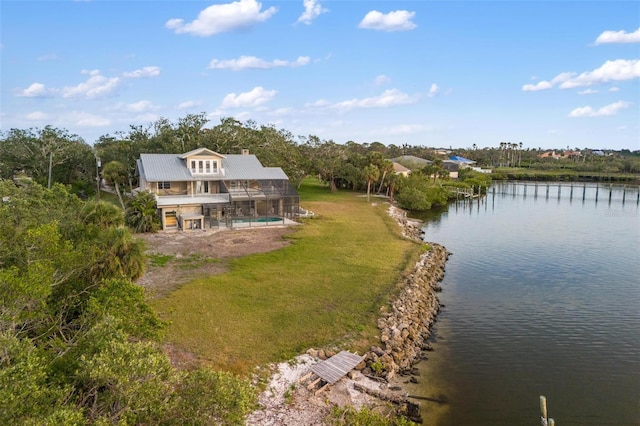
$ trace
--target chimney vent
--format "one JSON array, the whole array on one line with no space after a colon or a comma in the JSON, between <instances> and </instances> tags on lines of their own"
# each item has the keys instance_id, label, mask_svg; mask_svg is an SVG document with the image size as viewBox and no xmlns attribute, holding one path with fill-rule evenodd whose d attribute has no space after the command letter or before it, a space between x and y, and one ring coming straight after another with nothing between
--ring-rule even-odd
<instances>
[{"instance_id":1,"label":"chimney vent","mask_svg":"<svg viewBox=\"0 0 640 426\"><path fill-rule=\"evenodd\" d=\"M249 149L242 149L241 153L243 154L241 155L249 155Z\"/></svg>"}]
</instances>

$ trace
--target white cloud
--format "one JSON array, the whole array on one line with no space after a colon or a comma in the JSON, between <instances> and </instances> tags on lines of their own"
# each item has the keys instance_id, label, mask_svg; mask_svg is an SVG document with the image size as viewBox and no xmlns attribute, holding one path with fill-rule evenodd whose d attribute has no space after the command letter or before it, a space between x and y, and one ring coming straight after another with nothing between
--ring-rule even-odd
<instances>
[{"instance_id":1,"label":"white cloud","mask_svg":"<svg viewBox=\"0 0 640 426\"><path fill-rule=\"evenodd\" d=\"M84 69L79 72L83 75L89 75L91 76L100 75L100 71L98 70L99 69L89 70Z\"/></svg>"},{"instance_id":2,"label":"white cloud","mask_svg":"<svg viewBox=\"0 0 640 426\"><path fill-rule=\"evenodd\" d=\"M410 20L415 16L415 12L411 12L404 10L398 10L384 14L376 10L372 11L368 12L358 26L360 28L377 30L390 32L395 31L406 31L415 29L418 26Z\"/></svg>"},{"instance_id":3,"label":"white cloud","mask_svg":"<svg viewBox=\"0 0 640 426\"><path fill-rule=\"evenodd\" d=\"M157 110L159 107L155 105L151 102L147 100L142 100L137 102L128 104L122 104L118 105L119 109L127 112L140 113L148 111Z\"/></svg>"},{"instance_id":4,"label":"white cloud","mask_svg":"<svg viewBox=\"0 0 640 426\"><path fill-rule=\"evenodd\" d=\"M267 115L279 117L288 116L289 116L296 111L292 108L288 107L281 107L283 108L278 108L268 113L270 114Z\"/></svg>"},{"instance_id":5,"label":"white cloud","mask_svg":"<svg viewBox=\"0 0 640 426\"><path fill-rule=\"evenodd\" d=\"M405 124L403 125L398 125L387 128L381 131L384 133L391 135L406 135L418 133L425 129L425 125L415 124Z\"/></svg>"},{"instance_id":6,"label":"white cloud","mask_svg":"<svg viewBox=\"0 0 640 426\"><path fill-rule=\"evenodd\" d=\"M316 101L311 103L306 103L303 105L307 108L321 108L326 107L330 105L330 102L326 100L322 99L320 99Z\"/></svg>"},{"instance_id":7,"label":"white cloud","mask_svg":"<svg viewBox=\"0 0 640 426\"><path fill-rule=\"evenodd\" d=\"M38 57L37 60L42 62L53 61L54 61L60 58L58 58L57 54L53 53L49 53L51 54L46 54Z\"/></svg>"},{"instance_id":8,"label":"white cloud","mask_svg":"<svg viewBox=\"0 0 640 426\"><path fill-rule=\"evenodd\" d=\"M231 108L254 107L264 104L274 98L277 93L277 90L265 90L262 86L258 86L251 90L251 91L238 94L235 93L231 93L225 96L221 104L221 108Z\"/></svg>"},{"instance_id":9,"label":"white cloud","mask_svg":"<svg viewBox=\"0 0 640 426\"><path fill-rule=\"evenodd\" d=\"M640 78L640 60L629 60L617 59L619 60L607 61L599 68L589 72L585 72L575 77L561 83L559 87L563 89L584 86L612 81L619 81L630 80L636 78Z\"/></svg>"},{"instance_id":10,"label":"white cloud","mask_svg":"<svg viewBox=\"0 0 640 426\"><path fill-rule=\"evenodd\" d=\"M586 89L584 90L576 92L581 95L585 95L598 93L598 91L596 90L590 89Z\"/></svg>"},{"instance_id":11,"label":"white cloud","mask_svg":"<svg viewBox=\"0 0 640 426\"><path fill-rule=\"evenodd\" d=\"M201 105L201 103L197 101L186 101L179 103L177 106L178 109L187 109L195 107Z\"/></svg>"},{"instance_id":12,"label":"white cloud","mask_svg":"<svg viewBox=\"0 0 640 426\"><path fill-rule=\"evenodd\" d=\"M297 21L309 25L316 18L322 14L328 12L329 10L321 6L319 0L303 0L304 11L298 19Z\"/></svg>"},{"instance_id":13,"label":"white cloud","mask_svg":"<svg viewBox=\"0 0 640 426\"><path fill-rule=\"evenodd\" d=\"M27 120L36 121L40 121L49 119L49 115L43 112L39 111L34 111L34 112L27 114L26 117Z\"/></svg>"},{"instance_id":14,"label":"white cloud","mask_svg":"<svg viewBox=\"0 0 640 426\"><path fill-rule=\"evenodd\" d=\"M151 113L146 113L144 114L140 114L134 117L133 116L133 121L139 123L149 123L157 121L160 117L159 115Z\"/></svg>"},{"instance_id":15,"label":"white cloud","mask_svg":"<svg viewBox=\"0 0 640 426\"><path fill-rule=\"evenodd\" d=\"M391 80L388 76L384 75L378 75L375 79L375 83L376 85L380 85L387 84L391 82Z\"/></svg>"},{"instance_id":16,"label":"white cloud","mask_svg":"<svg viewBox=\"0 0 640 426\"><path fill-rule=\"evenodd\" d=\"M522 90L525 91L537 91L544 90L548 89L552 87L551 83L547 81L541 81L535 84L526 84L522 86Z\"/></svg>"},{"instance_id":17,"label":"white cloud","mask_svg":"<svg viewBox=\"0 0 640 426\"><path fill-rule=\"evenodd\" d=\"M350 110L356 108L384 108L398 105L415 103L417 101L417 97L411 96L396 89L390 89L384 91L381 95L373 97L343 101L332 105L332 108L343 110Z\"/></svg>"},{"instance_id":18,"label":"white cloud","mask_svg":"<svg viewBox=\"0 0 640 426\"><path fill-rule=\"evenodd\" d=\"M237 59L224 60L214 59L209 63L209 69L229 69L233 70L254 69L267 69L279 67L297 67L306 65L310 63L310 58L307 56L300 56L295 61L291 61L276 59L270 62L264 60L253 56L242 56Z\"/></svg>"},{"instance_id":19,"label":"white cloud","mask_svg":"<svg viewBox=\"0 0 640 426\"><path fill-rule=\"evenodd\" d=\"M597 111L590 106L580 107L573 110L569 113L568 117L588 117L609 116L616 115L619 110L630 107L632 103L623 101L619 101L600 108Z\"/></svg>"},{"instance_id":20,"label":"white cloud","mask_svg":"<svg viewBox=\"0 0 640 426\"><path fill-rule=\"evenodd\" d=\"M133 78L154 77L160 75L160 68L156 66L148 66L129 72L124 72L122 77L129 78Z\"/></svg>"},{"instance_id":21,"label":"white cloud","mask_svg":"<svg viewBox=\"0 0 640 426\"><path fill-rule=\"evenodd\" d=\"M640 26L635 32L629 33L623 30L619 31L605 31L599 35L595 42L596 45L611 43L640 43Z\"/></svg>"},{"instance_id":22,"label":"white cloud","mask_svg":"<svg viewBox=\"0 0 640 426\"><path fill-rule=\"evenodd\" d=\"M96 115L84 112L77 111L73 111L69 116L70 121L72 121L76 126L85 127L100 127L107 126L111 124L110 120Z\"/></svg>"},{"instance_id":23,"label":"white cloud","mask_svg":"<svg viewBox=\"0 0 640 426\"><path fill-rule=\"evenodd\" d=\"M428 93L428 97L433 97L437 95L440 91L440 89L438 85L434 83L433 82Z\"/></svg>"},{"instance_id":24,"label":"white cloud","mask_svg":"<svg viewBox=\"0 0 640 426\"><path fill-rule=\"evenodd\" d=\"M248 27L267 20L276 13L277 9L273 7L261 12L262 4L254 0L241 0L226 4L214 4L201 11L196 19L189 23L185 23L183 19L170 19L165 23L166 28L173 30L178 34L190 34L204 37Z\"/></svg>"},{"instance_id":25,"label":"white cloud","mask_svg":"<svg viewBox=\"0 0 640 426\"><path fill-rule=\"evenodd\" d=\"M61 90L63 98L83 97L89 99L93 99L109 95L115 91L120 84L121 80L117 77L108 78L100 74L98 70L87 71L83 69L82 73L90 76L86 81L74 86L69 86L65 87Z\"/></svg>"},{"instance_id":26,"label":"white cloud","mask_svg":"<svg viewBox=\"0 0 640 426\"><path fill-rule=\"evenodd\" d=\"M55 89L48 89L44 84L40 83L32 83L27 89L19 90L16 96L23 97L28 97L39 98L52 96L55 92Z\"/></svg>"},{"instance_id":27,"label":"white cloud","mask_svg":"<svg viewBox=\"0 0 640 426\"><path fill-rule=\"evenodd\" d=\"M607 91L612 92L618 92L620 89L618 87L614 86L612 87Z\"/></svg>"},{"instance_id":28,"label":"white cloud","mask_svg":"<svg viewBox=\"0 0 640 426\"><path fill-rule=\"evenodd\" d=\"M640 60L636 59L628 60L622 59L606 61L603 65L595 70L578 74L574 72L566 72L559 74L550 81L541 81L535 84L526 84L522 86L522 91L535 91L549 89L556 85L562 89L567 89L605 83L612 81L622 81L640 78Z\"/></svg>"}]
</instances>

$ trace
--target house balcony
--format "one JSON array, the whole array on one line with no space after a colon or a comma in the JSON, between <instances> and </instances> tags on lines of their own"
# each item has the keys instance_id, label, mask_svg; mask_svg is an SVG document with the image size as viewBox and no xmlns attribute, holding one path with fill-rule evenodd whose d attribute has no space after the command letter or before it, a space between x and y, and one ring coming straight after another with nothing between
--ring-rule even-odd
<instances>
[{"instance_id":1,"label":"house balcony","mask_svg":"<svg viewBox=\"0 0 640 426\"><path fill-rule=\"evenodd\" d=\"M224 178L226 175L225 169L221 168L214 172L204 173L206 172L195 172L191 169L191 174L194 178L209 179L217 179Z\"/></svg>"},{"instance_id":2,"label":"house balcony","mask_svg":"<svg viewBox=\"0 0 640 426\"><path fill-rule=\"evenodd\" d=\"M168 195L156 194L156 200L158 208L169 206L191 205L202 204L229 203L230 199L229 194L224 193L202 194L187 194L186 191L182 194L174 194Z\"/></svg>"}]
</instances>

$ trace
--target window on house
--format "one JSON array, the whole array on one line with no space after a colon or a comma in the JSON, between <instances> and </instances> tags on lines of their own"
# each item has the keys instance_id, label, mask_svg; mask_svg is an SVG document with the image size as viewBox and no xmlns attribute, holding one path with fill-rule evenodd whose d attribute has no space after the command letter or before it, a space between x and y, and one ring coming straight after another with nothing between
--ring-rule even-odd
<instances>
[{"instance_id":1,"label":"window on house","mask_svg":"<svg viewBox=\"0 0 640 426\"><path fill-rule=\"evenodd\" d=\"M196 173L196 162L195 160L191 160L191 173Z\"/></svg>"},{"instance_id":2,"label":"window on house","mask_svg":"<svg viewBox=\"0 0 640 426\"><path fill-rule=\"evenodd\" d=\"M212 165L213 173L218 173L218 163L215 159L213 162L212 160Z\"/></svg>"},{"instance_id":3,"label":"window on house","mask_svg":"<svg viewBox=\"0 0 640 426\"><path fill-rule=\"evenodd\" d=\"M205 163L201 160L199 161L198 162L198 173L203 173L204 168L203 167L203 163Z\"/></svg>"},{"instance_id":4,"label":"window on house","mask_svg":"<svg viewBox=\"0 0 640 426\"><path fill-rule=\"evenodd\" d=\"M197 181L196 184L196 193L201 194L208 194L209 192L209 182L207 181Z\"/></svg>"},{"instance_id":5,"label":"window on house","mask_svg":"<svg viewBox=\"0 0 640 426\"><path fill-rule=\"evenodd\" d=\"M206 161L205 164L205 173L209 174L210 172L211 174L211 163L210 161Z\"/></svg>"},{"instance_id":6,"label":"window on house","mask_svg":"<svg viewBox=\"0 0 640 426\"><path fill-rule=\"evenodd\" d=\"M160 189L170 189L171 187L171 183L167 181L168 182L158 182L157 184L157 188Z\"/></svg>"}]
</instances>

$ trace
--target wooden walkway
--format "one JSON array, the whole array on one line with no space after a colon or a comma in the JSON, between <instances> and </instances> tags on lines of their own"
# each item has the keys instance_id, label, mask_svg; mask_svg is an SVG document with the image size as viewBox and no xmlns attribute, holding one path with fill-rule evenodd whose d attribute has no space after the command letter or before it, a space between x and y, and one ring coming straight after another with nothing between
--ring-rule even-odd
<instances>
[{"instance_id":1,"label":"wooden walkway","mask_svg":"<svg viewBox=\"0 0 640 426\"><path fill-rule=\"evenodd\" d=\"M326 360L312 366L311 371L329 384L333 384L339 380L348 373L365 358L346 351L341 351L341 352Z\"/></svg>"}]
</instances>

